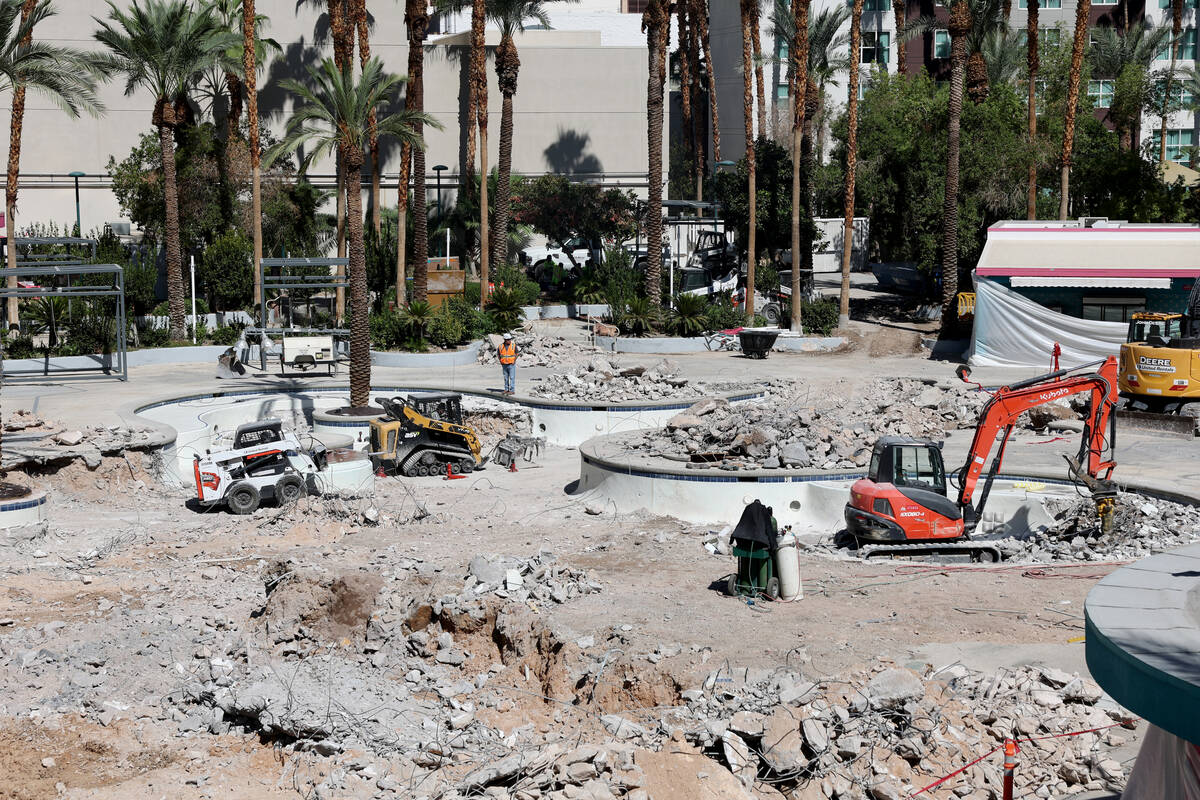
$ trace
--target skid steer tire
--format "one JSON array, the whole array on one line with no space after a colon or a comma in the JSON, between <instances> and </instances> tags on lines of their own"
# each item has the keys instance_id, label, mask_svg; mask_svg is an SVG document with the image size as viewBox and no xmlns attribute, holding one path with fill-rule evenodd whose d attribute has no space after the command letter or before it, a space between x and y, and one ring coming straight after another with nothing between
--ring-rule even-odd
<instances>
[{"instance_id":1,"label":"skid steer tire","mask_svg":"<svg viewBox=\"0 0 1200 800\"><path fill-rule=\"evenodd\" d=\"M227 495L227 504L230 511L235 514L242 515L252 514L259 506L261 501L260 493L251 483L239 482L231 487Z\"/></svg>"},{"instance_id":2,"label":"skid steer tire","mask_svg":"<svg viewBox=\"0 0 1200 800\"><path fill-rule=\"evenodd\" d=\"M285 475L275 485L275 497L278 505L282 507L291 505L297 502L305 492L305 485L301 478L295 475Z\"/></svg>"}]
</instances>

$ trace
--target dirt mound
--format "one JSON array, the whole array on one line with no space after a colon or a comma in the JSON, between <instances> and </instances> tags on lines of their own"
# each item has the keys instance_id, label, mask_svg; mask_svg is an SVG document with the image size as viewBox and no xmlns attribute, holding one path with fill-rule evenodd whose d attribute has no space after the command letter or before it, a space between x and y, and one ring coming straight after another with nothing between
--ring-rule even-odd
<instances>
[{"instance_id":1,"label":"dirt mound","mask_svg":"<svg viewBox=\"0 0 1200 800\"><path fill-rule=\"evenodd\" d=\"M579 683L578 702L585 705L596 704L603 713L614 713L627 712L634 709L651 709L679 705L682 686L672 674L660 667L634 664L627 660L610 666L596 677L589 676Z\"/></svg>"},{"instance_id":2,"label":"dirt mound","mask_svg":"<svg viewBox=\"0 0 1200 800\"><path fill-rule=\"evenodd\" d=\"M264 575L268 598L262 613L266 631L276 643L300 639L307 639L332 644L347 644L361 640L365 636L367 624L375 610L376 600L383 583L379 576L358 572L333 575L297 570L287 562L277 561L268 567Z\"/></svg>"}]
</instances>

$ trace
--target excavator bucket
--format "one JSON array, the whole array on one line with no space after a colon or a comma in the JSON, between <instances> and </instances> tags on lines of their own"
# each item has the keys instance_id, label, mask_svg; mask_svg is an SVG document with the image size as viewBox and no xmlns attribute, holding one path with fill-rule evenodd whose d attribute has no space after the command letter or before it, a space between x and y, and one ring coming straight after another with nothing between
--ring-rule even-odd
<instances>
[{"instance_id":1,"label":"excavator bucket","mask_svg":"<svg viewBox=\"0 0 1200 800\"><path fill-rule=\"evenodd\" d=\"M1193 417L1183 415L1154 413L1126 410L1120 410L1116 412L1118 431L1139 431L1168 434L1182 437L1191 438L1195 435L1196 421Z\"/></svg>"}]
</instances>

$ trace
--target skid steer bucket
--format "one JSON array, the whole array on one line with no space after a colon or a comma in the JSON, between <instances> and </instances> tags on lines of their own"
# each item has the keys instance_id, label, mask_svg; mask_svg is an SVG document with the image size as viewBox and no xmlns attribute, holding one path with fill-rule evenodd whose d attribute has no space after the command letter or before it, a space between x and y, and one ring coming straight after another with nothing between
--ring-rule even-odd
<instances>
[{"instance_id":1,"label":"skid steer bucket","mask_svg":"<svg viewBox=\"0 0 1200 800\"><path fill-rule=\"evenodd\" d=\"M1161 433L1183 437L1191 438L1195 435L1196 419L1186 415L1154 413L1126 410L1118 410L1116 414L1117 423L1120 431L1141 431Z\"/></svg>"}]
</instances>

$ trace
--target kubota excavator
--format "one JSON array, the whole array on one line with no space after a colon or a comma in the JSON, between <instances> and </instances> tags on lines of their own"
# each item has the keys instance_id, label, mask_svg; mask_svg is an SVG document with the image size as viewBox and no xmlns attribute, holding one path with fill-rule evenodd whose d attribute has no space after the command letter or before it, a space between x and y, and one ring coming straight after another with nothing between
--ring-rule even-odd
<instances>
[{"instance_id":1,"label":"kubota excavator","mask_svg":"<svg viewBox=\"0 0 1200 800\"><path fill-rule=\"evenodd\" d=\"M1110 529L1117 490L1110 478L1115 465L1115 408L1118 398L1117 358L1112 357L1073 369L1061 370L998 389L982 409L965 465L957 473L959 493L957 502L948 498L940 442L891 436L881 438L874 445L868 476L854 483L844 516L849 531L861 545L860 553L866 557L876 555L967 554L974 560L999 561L1001 554L993 544L967 541L979 522L1011 434L1023 411L1080 393L1090 393L1090 408L1077 457L1067 459L1071 477L1086 486L1094 498L1103 530ZM989 453L999 434L1001 443L989 469L977 502L973 499ZM969 370L959 367L958 376L968 383Z\"/></svg>"}]
</instances>

